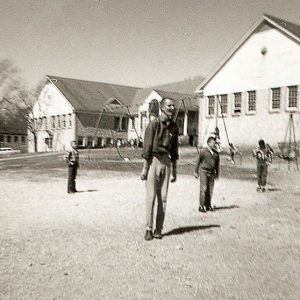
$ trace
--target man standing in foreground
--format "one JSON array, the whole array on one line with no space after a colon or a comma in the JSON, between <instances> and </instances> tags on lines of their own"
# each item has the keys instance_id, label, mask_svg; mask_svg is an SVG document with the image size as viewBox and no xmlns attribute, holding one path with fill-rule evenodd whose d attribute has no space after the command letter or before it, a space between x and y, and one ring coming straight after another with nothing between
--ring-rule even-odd
<instances>
[{"instance_id":1,"label":"man standing in foreground","mask_svg":"<svg viewBox=\"0 0 300 300\"><path fill-rule=\"evenodd\" d=\"M77 170L79 166L79 153L77 149L77 145L76 141L72 141L71 144L71 149L67 154L65 157L66 160L68 164L68 185L67 192L72 194L73 193L77 192L76 187L76 182Z\"/></svg>"},{"instance_id":2,"label":"man standing in foreground","mask_svg":"<svg viewBox=\"0 0 300 300\"><path fill-rule=\"evenodd\" d=\"M150 122L146 128L142 155L149 167L146 186L146 229L145 240L149 241L155 238L162 239L162 232L166 209L167 196L170 177L171 175L171 182L175 182L177 175L178 145L178 127L172 119L175 109L174 100L169 98L163 98L160 103L161 115ZM157 198L156 228L153 234L153 215L155 200Z\"/></svg>"},{"instance_id":3,"label":"man standing in foreground","mask_svg":"<svg viewBox=\"0 0 300 300\"><path fill-rule=\"evenodd\" d=\"M194 174L195 178L199 178L199 166L200 168L200 197L199 211L204 213L208 211L212 211L214 210L211 204L211 201L215 179L218 179L219 175L219 153L215 149L216 141L216 137L209 137L207 141L208 148L201 151L197 162Z\"/></svg>"}]
</instances>

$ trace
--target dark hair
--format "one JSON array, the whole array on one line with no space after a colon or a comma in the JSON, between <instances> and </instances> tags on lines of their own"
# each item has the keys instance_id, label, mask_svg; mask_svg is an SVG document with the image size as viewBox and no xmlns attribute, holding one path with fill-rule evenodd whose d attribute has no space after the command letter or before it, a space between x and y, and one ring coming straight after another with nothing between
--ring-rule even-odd
<instances>
[{"instance_id":1,"label":"dark hair","mask_svg":"<svg viewBox=\"0 0 300 300\"><path fill-rule=\"evenodd\" d=\"M261 148L265 148L266 147L265 142L262 138L261 141L260 139L258 143Z\"/></svg>"},{"instance_id":2,"label":"dark hair","mask_svg":"<svg viewBox=\"0 0 300 300\"><path fill-rule=\"evenodd\" d=\"M208 143L213 140L216 141L216 138L212 136L207 139L207 143Z\"/></svg>"},{"instance_id":3,"label":"dark hair","mask_svg":"<svg viewBox=\"0 0 300 300\"><path fill-rule=\"evenodd\" d=\"M162 98L160 102L160 106L161 108L164 104L166 100L170 100L175 101L174 99L169 97L164 97L166 98Z\"/></svg>"}]
</instances>

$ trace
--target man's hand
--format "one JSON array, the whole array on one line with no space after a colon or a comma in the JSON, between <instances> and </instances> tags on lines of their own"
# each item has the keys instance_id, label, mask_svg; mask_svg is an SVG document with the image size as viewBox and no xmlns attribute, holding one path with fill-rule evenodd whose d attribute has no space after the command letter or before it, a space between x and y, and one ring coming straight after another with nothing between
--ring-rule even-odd
<instances>
[{"instance_id":1,"label":"man's hand","mask_svg":"<svg viewBox=\"0 0 300 300\"><path fill-rule=\"evenodd\" d=\"M172 173L171 177L170 182L173 183L176 181L177 177L177 162L175 161L173 162L172 163Z\"/></svg>"},{"instance_id":2,"label":"man's hand","mask_svg":"<svg viewBox=\"0 0 300 300\"><path fill-rule=\"evenodd\" d=\"M199 173L198 172L194 172L194 176L197 180L199 177Z\"/></svg>"}]
</instances>

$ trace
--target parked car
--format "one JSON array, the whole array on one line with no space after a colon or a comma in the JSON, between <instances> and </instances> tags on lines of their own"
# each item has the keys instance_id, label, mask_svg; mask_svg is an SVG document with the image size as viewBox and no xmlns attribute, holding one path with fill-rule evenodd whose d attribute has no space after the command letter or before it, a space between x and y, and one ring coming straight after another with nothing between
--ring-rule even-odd
<instances>
[{"instance_id":1,"label":"parked car","mask_svg":"<svg viewBox=\"0 0 300 300\"><path fill-rule=\"evenodd\" d=\"M3 156L8 156L12 154L18 154L22 152L19 150L14 150L11 148L7 147L3 147L1 148L0 149L0 157Z\"/></svg>"}]
</instances>

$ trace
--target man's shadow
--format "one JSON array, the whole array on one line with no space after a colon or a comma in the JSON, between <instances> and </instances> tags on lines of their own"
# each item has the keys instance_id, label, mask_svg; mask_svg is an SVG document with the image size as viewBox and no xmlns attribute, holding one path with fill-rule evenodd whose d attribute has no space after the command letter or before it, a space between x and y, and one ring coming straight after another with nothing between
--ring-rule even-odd
<instances>
[{"instance_id":1,"label":"man's shadow","mask_svg":"<svg viewBox=\"0 0 300 300\"><path fill-rule=\"evenodd\" d=\"M90 190L85 190L77 191L77 193L83 193L92 192L96 192L100 190L92 189L88 189Z\"/></svg>"},{"instance_id":2,"label":"man's shadow","mask_svg":"<svg viewBox=\"0 0 300 300\"><path fill-rule=\"evenodd\" d=\"M208 229L211 228L219 228L222 226L213 224L211 225L206 225L192 226L180 227L167 232L164 234L162 235L164 236L177 235L195 231Z\"/></svg>"},{"instance_id":3,"label":"man's shadow","mask_svg":"<svg viewBox=\"0 0 300 300\"><path fill-rule=\"evenodd\" d=\"M219 210L230 209L239 208L239 206L237 205L231 205L229 206L224 206L214 207L214 210Z\"/></svg>"}]
</instances>

